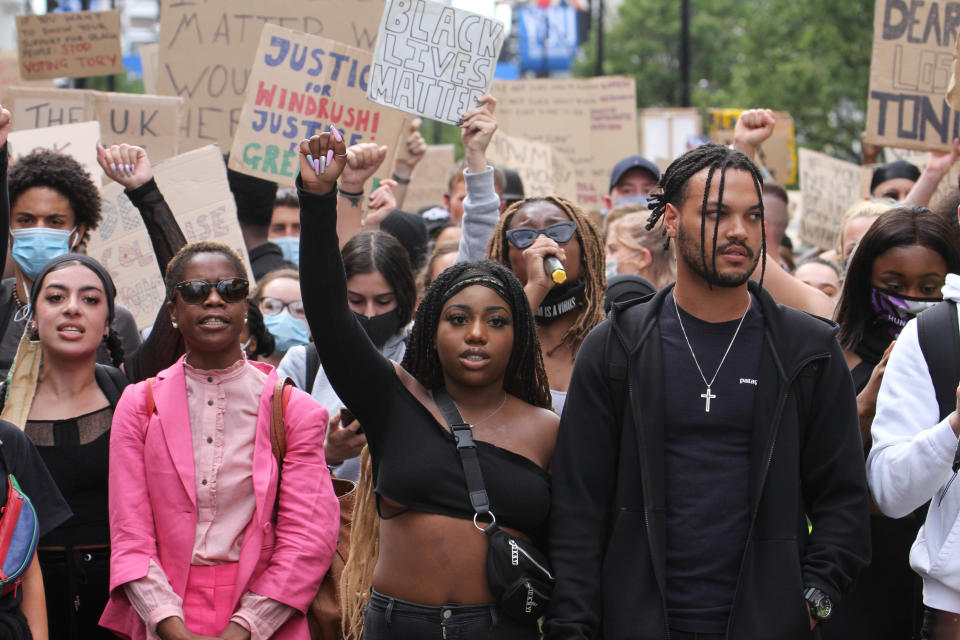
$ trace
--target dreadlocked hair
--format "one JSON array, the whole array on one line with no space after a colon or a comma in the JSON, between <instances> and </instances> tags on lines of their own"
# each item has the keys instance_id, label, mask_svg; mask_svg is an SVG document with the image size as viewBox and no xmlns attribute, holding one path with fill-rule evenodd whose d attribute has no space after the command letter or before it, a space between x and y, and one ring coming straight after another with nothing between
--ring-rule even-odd
<instances>
[{"instance_id":1,"label":"dreadlocked hair","mask_svg":"<svg viewBox=\"0 0 960 640\"><path fill-rule=\"evenodd\" d=\"M460 262L446 269L434 280L417 309L414 325L409 337L402 366L427 389L436 390L444 385L443 372L435 344L445 292L466 272L473 271L493 277L501 282L507 294L505 301L511 310L514 333L512 350L505 374L503 388L509 393L532 405L548 409L553 406L531 310L522 285L513 273L501 264L488 260L475 262Z\"/></svg>"},{"instance_id":2,"label":"dreadlocked hair","mask_svg":"<svg viewBox=\"0 0 960 640\"><path fill-rule=\"evenodd\" d=\"M113 366L118 368L124 363L124 351L121 338L117 331L111 326L108 331L108 335L104 339L104 344L109 354Z\"/></svg>"},{"instance_id":3,"label":"dreadlocked hair","mask_svg":"<svg viewBox=\"0 0 960 640\"><path fill-rule=\"evenodd\" d=\"M341 575L340 587L341 617L341 632L344 640L361 640L363 635L363 613L369 600L374 569L379 555L379 520L375 503L372 463L368 447L364 446L361 453L361 469L352 518L350 540L350 553Z\"/></svg>"},{"instance_id":4,"label":"dreadlocked hair","mask_svg":"<svg viewBox=\"0 0 960 640\"><path fill-rule=\"evenodd\" d=\"M760 210L761 226L765 224L763 201L762 197L763 179L755 164L743 153L723 145L708 143L687 152L672 162L662 176L660 182L660 193L651 195L649 199L651 212L647 222L647 229L651 230L661 220L669 203L678 209L682 207L688 194L690 178L704 169L708 169L701 208L701 258L705 272L716 274L716 258L719 218L715 219L712 240L712 264L708 265L704 248L706 241L706 218L711 185L717 171L720 170L717 202L722 203L727 168L749 172L753 179ZM761 286L765 275L766 246L766 233L761 234ZM668 237L664 246L670 245Z\"/></svg>"},{"instance_id":5,"label":"dreadlocked hair","mask_svg":"<svg viewBox=\"0 0 960 640\"><path fill-rule=\"evenodd\" d=\"M509 244L506 238L506 234L513 216L529 204L539 202L546 202L554 205L564 212L577 226L575 236L581 246L581 267L583 271L585 288L584 305L578 312L577 319L561 338L561 342L549 351L548 356L563 345L567 345L575 356L588 333L606 317L603 307L606 285L604 244L596 227L581 209L565 198L552 196L527 198L511 205L501 217L487 247L487 257L509 267Z\"/></svg>"}]
</instances>

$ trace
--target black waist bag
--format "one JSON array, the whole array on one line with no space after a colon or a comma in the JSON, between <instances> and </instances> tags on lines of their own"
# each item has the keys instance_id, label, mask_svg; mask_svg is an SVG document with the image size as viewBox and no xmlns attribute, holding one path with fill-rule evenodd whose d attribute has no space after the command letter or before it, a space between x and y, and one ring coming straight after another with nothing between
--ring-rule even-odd
<instances>
[{"instance_id":1,"label":"black waist bag","mask_svg":"<svg viewBox=\"0 0 960 640\"><path fill-rule=\"evenodd\" d=\"M443 388L435 392L435 399L457 442L457 449L461 459L472 506L475 511L474 525L488 536L487 571L488 585L500 609L508 616L518 621L532 623L544 615L552 593L555 581L545 555L530 542L516 537L498 527L495 516L490 507L470 425L464 422L455 404ZM485 526L480 519L491 521Z\"/></svg>"}]
</instances>

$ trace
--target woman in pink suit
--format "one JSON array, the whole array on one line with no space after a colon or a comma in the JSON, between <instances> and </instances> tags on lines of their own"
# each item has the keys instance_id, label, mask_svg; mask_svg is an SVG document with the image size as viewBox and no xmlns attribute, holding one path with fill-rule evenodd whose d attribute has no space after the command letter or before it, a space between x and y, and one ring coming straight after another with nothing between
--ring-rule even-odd
<instances>
[{"instance_id":1,"label":"woman in pink suit","mask_svg":"<svg viewBox=\"0 0 960 640\"><path fill-rule=\"evenodd\" d=\"M277 376L272 366L245 360L239 338L246 318L248 285L241 260L227 245L203 241L185 246L170 263L165 279L171 320L184 337L186 356L158 375L151 388L146 381L127 388L115 411L110 444L109 496L111 541L110 601L100 623L124 637L173 639L218 638L309 639L305 613L335 552L340 511L321 448L329 416L308 394L293 390L285 412L286 451L281 476L270 443L271 403Z\"/></svg>"}]
</instances>

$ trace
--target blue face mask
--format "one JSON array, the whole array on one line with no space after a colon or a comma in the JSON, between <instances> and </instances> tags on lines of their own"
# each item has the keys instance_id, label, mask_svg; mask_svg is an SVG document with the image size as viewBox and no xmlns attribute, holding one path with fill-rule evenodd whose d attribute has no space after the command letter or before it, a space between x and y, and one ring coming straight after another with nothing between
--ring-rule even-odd
<instances>
[{"instance_id":1,"label":"blue face mask","mask_svg":"<svg viewBox=\"0 0 960 640\"><path fill-rule=\"evenodd\" d=\"M285 260L299 266L300 239L297 237L286 236L270 240L273 243L280 247L282 251Z\"/></svg>"},{"instance_id":2,"label":"blue face mask","mask_svg":"<svg viewBox=\"0 0 960 640\"><path fill-rule=\"evenodd\" d=\"M37 227L24 229L12 229L10 232L13 238L12 255L23 274L32 281L49 261L67 253L71 250L70 237L76 229L70 230Z\"/></svg>"},{"instance_id":3,"label":"blue face mask","mask_svg":"<svg viewBox=\"0 0 960 640\"><path fill-rule=\"evenodd\" d=\"M275 338L276 344L275 353L283 354L293 346L304 345L309 342L309 328L305 321L294 318L285 309L278 314L270 315L264 315L265 326Z\"/></svg>"}]
</instances>

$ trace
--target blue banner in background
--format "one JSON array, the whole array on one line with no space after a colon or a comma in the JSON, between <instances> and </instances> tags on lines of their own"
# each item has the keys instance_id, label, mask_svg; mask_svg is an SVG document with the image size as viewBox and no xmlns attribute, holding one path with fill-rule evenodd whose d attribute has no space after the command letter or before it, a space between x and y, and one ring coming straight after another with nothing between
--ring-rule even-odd
<instances>
[{"instance_id":1,"label":"blue banner in background","mask_svg":"<svg viewBox=\"0 0 960 640\"><path fill-rule=\"evenodd\" d=\"M521 69L538 72L569 70L576 55L579 43L577 29L577 12L573 7L562 6L543 8L531 6L520 6L515 9L518 28L517 32Z\"/></svg>"}]
</instances>

